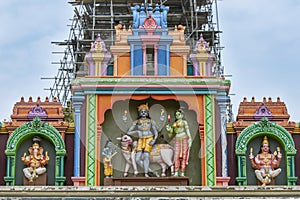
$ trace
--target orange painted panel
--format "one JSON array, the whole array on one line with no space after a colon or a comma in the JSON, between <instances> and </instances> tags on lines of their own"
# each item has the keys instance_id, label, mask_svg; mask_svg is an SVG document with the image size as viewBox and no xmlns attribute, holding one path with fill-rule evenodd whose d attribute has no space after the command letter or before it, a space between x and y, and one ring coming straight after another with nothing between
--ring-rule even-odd
<instances>
[{"instance_id":1,"label":"orange painted panel","mask_svg":"<svg viewBox=\"0 0 300 200\"><path fill-rule=\"evenodd\" d=\"M203 112L204 108L204 104L203 95L131 95L112 95L114 96L108 95L98 95L98 103L97 108L98 108L97 112L98 116L98 124L102 124L104 120L104 114L107 110L112 108L112 106L116 101L121 100L130 99L137 100L141 100L146 99L150 97L156 100L165 100L169 99L185 101L189 106L189 109L194 110L197 114L197 120L199 124L204 124L204 114Z\"/></svg>"},{"instance_id":2,"label":"orange painted panel","mask_svg":"<svg viewBox=\"0 0 300 200\"><path fill-rule=\"evenodd\" d=\"M173 75L183 75L183 61L182 56L171 56L170 59L170 73L171 77Z\"/></svg>"},{"instance_id":3,"label":"orange painted panel","mask_svg":"<svg viewBox=\"0 0 300 200\"><path fill-rule=\"evenodd\" d=\"M104 119L104 114L106 110L111 108L112 106L111 95L98 95L98 99L97 103L98 103L97 107L97 111L98 123L101 124L103 123Z\"/></svg>"},{"instance_id":4,"label":"orange painted panel","mask_svg":"<svg viewBox=\"0 0 300 200\"><path fill-rule=\"evenodd\" d=\"M130 73L130 56L119 56L118 59L117 74L118 76L129 75Z\"/></svg>"}]
</instances>

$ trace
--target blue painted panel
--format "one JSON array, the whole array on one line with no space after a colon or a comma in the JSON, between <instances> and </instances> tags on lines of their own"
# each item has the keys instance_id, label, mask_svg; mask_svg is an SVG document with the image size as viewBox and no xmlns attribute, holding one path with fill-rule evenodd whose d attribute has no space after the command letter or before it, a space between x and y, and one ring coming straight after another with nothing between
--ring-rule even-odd
<instances>
[{"instance_id":1,"label":"blue painted panel","mask_svg":"<svg viewBox=\"0 0 300 200\"><path fill-rule=\"evenodd\" d=\"M159 46L158 53L158 75L162 76L167 75L168 75L168 70L169 66L167 64L167 54L166 47L164 46Z\"/></svg>"},{"instance_id":2,"label":"blue painted panel","mask_svg":"<svg viewBox=\"0 0 300 200\"><path fill-rule=\"evenodd\" d=\"M189 76L193 76L194 74L194 70L193 66L191 62L188 62L187 67L187 75Z\"/></svg>"},{"instance_id":3,"label":"blue painted panel","mask_svg":"<svg viewBox=\"0 0 300 200\"><path fill-rule=\"evenodd\" d=\"M143 51L141 46L136 46L134 47L133 58L133 71L132 75L143 75Z\"/></svg>"},{"instance_id":4,"label":"blue painted panel","mask_svg":"<svg viewBox=\"0 0 300 200\"><path fill-rule=\"evenodd\" d=\"M109 76L113 76L113 67L114 67L113 63L109 64L108 63L107 72L108 77Z\"/></svg>"}]
</instances>

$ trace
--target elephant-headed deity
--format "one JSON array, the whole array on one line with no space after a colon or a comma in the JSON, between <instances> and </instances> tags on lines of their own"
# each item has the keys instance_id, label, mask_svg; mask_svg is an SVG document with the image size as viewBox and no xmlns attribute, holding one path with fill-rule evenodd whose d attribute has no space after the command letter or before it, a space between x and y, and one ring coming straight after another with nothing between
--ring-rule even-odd
<instances>
[{"instance_id":1,"label":"elephant-headed deity","mask_svg":"<svg viewBox=\"0 0 300 200\"><path fill-rule=\"evenodd\" d=\"M29 181L29 182L33 182L34 180L38 178L38 176L43 174L46 172L46 168L45 165L47 165L50 159L47 152L47 150L45 154L43 154L44 150L44 148L40 146L38 138L35 138L34 137L32 146L28 148L29 154L30 155L26 155L26 151L24 154L22 158L23 163L27 166L23 169L23 172L25 176Z\"/></svg>"}]
</instances>

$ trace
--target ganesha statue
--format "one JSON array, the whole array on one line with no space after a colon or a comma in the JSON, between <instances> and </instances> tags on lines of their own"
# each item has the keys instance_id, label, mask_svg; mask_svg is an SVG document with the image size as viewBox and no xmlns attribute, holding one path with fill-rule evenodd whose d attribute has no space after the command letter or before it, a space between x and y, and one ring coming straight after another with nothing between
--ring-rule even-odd
<instances>
[{"instance_id":1,"label":"ganesha statue","mask_svg":"<svg viewBox=\"0 0 300 200\"><path fill-rule=\"evenodd\" d=\"M26 151L24 154L22 158L23 163L27 166L23 169L24 176L28 179L29 182L32 182L38 178L38 176L43 174L46 172L46 168L45 165L47 165L50 159L46 150L45 155L43 154L44 148L39 146L38 140L35 140L34 138L34 144L33 142L32 147L29 147L28 152L29 150L29 155L26 155Z\"/></svg>"}]
</instances>

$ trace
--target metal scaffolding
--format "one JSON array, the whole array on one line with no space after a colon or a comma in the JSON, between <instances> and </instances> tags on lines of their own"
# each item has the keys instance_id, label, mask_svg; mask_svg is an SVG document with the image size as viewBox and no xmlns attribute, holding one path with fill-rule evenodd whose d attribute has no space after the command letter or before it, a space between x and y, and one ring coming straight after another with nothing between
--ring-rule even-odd
<instances>
[{"instance_id":1,"label":"metal scaffolding","mask_svg":"<svg viewBox=\"0 0 300 200\"><path fill-rule=\"evenodd\" d=\"M127 27L132 24L133 15L132 17L131 7L142 3L156 5L164 5L170 7L168 14L168 26L170 31L179 24L186 26L185 32L187 44L193 49L201 34L205 40L209 42L212 51L216 56L216 64L214 68L215 75L219 77L223 76L223 70L221 64L221 56L220 52L222 48L220 44L220 33L218 22L218 15L217 0L154 0L141 2L136 0L76 0L69 2L74 8L74 14L71 20L69 38L61 42L54 42L52 43L66 48L63 52L55 52L64 54L62 58L59 62L52 63L59 65L58 73L54 79L54 83L50 89L50 99L56 97L65 107L71 96L71 90L70 86L71 80L77 77L84 76L86 72L84 65L84 59L85 53L89 51L91 43L95 40L96 35L100 34L105 43L108 50L114 42L115 36L115 31L114 27L119 24L125 25Z\"/></svg>"}]
</instances>

